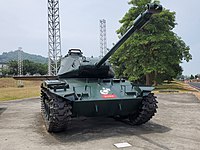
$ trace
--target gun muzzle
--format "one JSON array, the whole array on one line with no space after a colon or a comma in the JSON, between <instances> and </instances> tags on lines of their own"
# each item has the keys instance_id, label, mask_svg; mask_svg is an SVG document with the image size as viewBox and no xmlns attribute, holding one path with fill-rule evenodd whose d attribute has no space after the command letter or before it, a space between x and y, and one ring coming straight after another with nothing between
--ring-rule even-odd
<instances>
[{"instance_id":1,"label":"gun muzzle","mask_svg":"<svg viewBox=\"0 0 200 150\"><path fill-rule=\"evenodd\" d=\"M163 9L162 5L156 4L147 4L147 9L150 13L155 14L156 13L160 13Z\"/></svg>"}]
</instances>

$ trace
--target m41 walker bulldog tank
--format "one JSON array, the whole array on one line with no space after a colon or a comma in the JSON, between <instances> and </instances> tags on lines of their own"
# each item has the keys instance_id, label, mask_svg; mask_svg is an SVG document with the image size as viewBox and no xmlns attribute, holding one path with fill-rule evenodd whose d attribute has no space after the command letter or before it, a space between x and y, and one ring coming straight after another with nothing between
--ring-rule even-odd
<instances>
[{"instance_id":1,"label":"m41 walker bulldog tank","mask_svg":"<svg viewBox=\"0 0 200 150\"><path fill-rule=\"evenodd\" d=\"M91 117L100 116L105 116L121 118L129 118L131 124L136 125L140 125L149 121L156 112L157 106L155 96L150 92L155 88L146 86L137 86L126 80L122 79L114 79L114 73L107 59L130 37L133 33L143 27L149 20L154 13L158 13L162 11L162 6L155 4L149 4L146 11L139 16L134 22L133 25L105 56L99 60L98 58L87 58L83 56L81 50L77 49L69 50L68 54L62 59L60 69L58 73L58 80L47 80L42 83L41 88L41 105L42 113L48 132L57 132L64 131L68 126L71 118L81 116Z\"/></svg>"}]
</instances>

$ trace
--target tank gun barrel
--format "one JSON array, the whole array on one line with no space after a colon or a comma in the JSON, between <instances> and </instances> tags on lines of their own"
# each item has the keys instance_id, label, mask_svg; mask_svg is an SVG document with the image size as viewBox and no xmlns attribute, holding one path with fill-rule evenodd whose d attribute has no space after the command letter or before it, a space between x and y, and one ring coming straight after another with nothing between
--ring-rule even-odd
<instances>
[{"instance_id":1,"label":"tank gun barrel","mask_svg":"<svg viewBox=\"0 0 200 150\"><path fill-rule=\"evenodd\" d=\"M96 65L97 69L98 68L113 54L127 39L135 32L143 27L150 19L153 14L160 13L162 10L162 5L154 4L148 4L147 6L147 10L141 14L135 19L133 24L132 26L121 38L112 48Z\"/></svg>"}]
</instances>

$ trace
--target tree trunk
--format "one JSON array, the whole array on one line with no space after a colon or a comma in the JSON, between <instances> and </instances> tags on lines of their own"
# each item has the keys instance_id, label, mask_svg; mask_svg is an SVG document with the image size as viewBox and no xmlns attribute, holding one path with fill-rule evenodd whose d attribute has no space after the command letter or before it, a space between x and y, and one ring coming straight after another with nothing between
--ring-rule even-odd
<instances>
[{"instance_id":1,"label":"tree trunk","mask_svg":"<svg viewBox=\"0 0 200 150\"><path fill-rule=\"evenodd\" d=\"M146 74L146 85L150 85L150 74Z\"/></svg>"},{"instance_id":2,"label":"tree trunk","mask_svg":"<svg viewBox=\"0 0 200 150\"><path fill-rule=\"evenodd\" d=\"M154 74L154 86L157 86L157 71L155 71Z\"/></svg>"}]
</instances>

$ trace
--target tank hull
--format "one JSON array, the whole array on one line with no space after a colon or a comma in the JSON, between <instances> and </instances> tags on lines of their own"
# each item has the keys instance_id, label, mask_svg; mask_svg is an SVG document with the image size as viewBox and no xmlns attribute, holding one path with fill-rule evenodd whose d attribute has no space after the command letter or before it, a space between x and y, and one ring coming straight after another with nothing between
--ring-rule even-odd
<instances>
[{"instance_id":1,"label":"tank hull","mask_svg":"<svg viewBox=\"0 0 200 150\"><path fill-rule=\"evenodd\" d=\"M133 112L138 110L144 96L149 94L154 88L149 86L140 86L131 84L129 81L122 79L100 79L90 78L92 79L84 78L67 78L69 79L56 80L46 81L42 84L42 88L49 92L52 97L59 97L64 100L68 102L72 105L72 116L88 116L86 117L104 116L127 115Z\"/></svg>"},{"instance_id":2,"label":"tank hull","mask_svg":"<svg viewBox=\"0 0 200 150\"><path fill-rule=\"evenodd\" d=\"M151 119L151 118L156 112L157 106L155 98L151 92L155 88L148 86L142 86L134 85L130 82L126 80L122 79L108 79L86 78L64 78L66 79L44 81L41 86L41 100L42 112L46 127L49 132L58 132L62 131L66 129L70 120L76 117L84 116L87 117L96 117L101 116L117 118L130 118L130 121L135 125L139 125L144 123Z\"/></svg>"}]
</instances>

